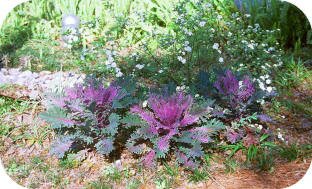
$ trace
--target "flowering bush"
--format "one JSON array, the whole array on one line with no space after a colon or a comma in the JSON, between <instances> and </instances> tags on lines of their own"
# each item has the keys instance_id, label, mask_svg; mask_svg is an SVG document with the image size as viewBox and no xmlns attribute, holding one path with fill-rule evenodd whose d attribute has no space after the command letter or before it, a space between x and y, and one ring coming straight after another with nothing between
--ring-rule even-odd
<instances>
[{"instance_id":1,"label":"flowering bush","mask_svg":"<svg viewBox=\"0 0 312 189\"><path fill-rule=\"evenodd\" d=\"M222 127L222 123L213 120L202 126L198 126L199 116L190 114L190 109L192 105L192 96L186 96L182 93L176 93L168 97L164 97L157 95L151 95L148 100L148 106L145 110L138 106L131 107L131 112L139 116L143 122L137 121L139 122L129 124L136 126L136 130L131 136L127 144L128 149L135 154L145 154L142 160L144 165L150 167L154 165L157 158L165 158L171 149L174 151L178 162L188 167L193 168L196 166L196 161L203 156L204 153L201 145L212 141L211 137L216 131Z\"/></svg>"},{"instance_id":2,"label":"flowering bush","mask_svg":"<svg viewBox=\"0 0 312 189\"><path fill-rule=\"evenodd\" d=\"M199 70L209 70L227 67L235 71L250 72L253 77L266 76L271 77L271 73L283 64L281 56L283 52L276 41L276 39L279 34L279 30L265 30L261 28L259 24L252 25L248 25L248 21L249 17L238 12L231 14L224 14L225 11L231 12L230 5L225 7L223 11L220 11L218 5L210 1L194 1L181 1L177 3L174 9L174 14L171 15L170 32L158 32L153 30L139 43L127 60L129 68L126 70L135 75L157 80L163 82L168 82L168 79L175 81L179 85L184 83L189 84L195 80L194 75ZM267 86L262 87L260 80L258 83L263 89ZM270 92L272 87L268 84ZM272 78L266 78L267 81Z\"/></svg>"},{"instance_id":3,"label":"flowering bush","mask_svg":"<svg viewBox=\"0 0 312 189\"><path fill-rule=\"evenodd\" d=\"M80 150L84 148L95 147L99 153L107 155L114 149L114 136L116 135L118 128L120 116L115 113L113 106L114 102L122 99L126 95L120 92L122 90L117 86L110 86L106 88L103 85L100 80L89 78L86 80L84 85L80 84L76 84L74 87L65 89L64 95L60 97L51 99L52 104L47 111L41 114L41 118L49 122L56 133L56 139L52 145L51 154L57 155L61 159L67 152Z\"/></svg>"}]
</instances>

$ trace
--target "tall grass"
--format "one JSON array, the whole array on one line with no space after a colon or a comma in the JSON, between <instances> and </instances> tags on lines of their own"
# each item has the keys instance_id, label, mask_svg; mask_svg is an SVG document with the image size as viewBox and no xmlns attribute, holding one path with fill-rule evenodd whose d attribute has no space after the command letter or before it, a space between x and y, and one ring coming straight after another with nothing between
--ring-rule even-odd
<instances>
[{"instance_id":1,"label":"tall grass","mask_svg":"<svg viewBox=\"0 0 312 189\"><path fill-rule=\"evenodd\" d=\"M250 20L251 24L259 23L263 27L267 29L277 28L281 29L281 37L280 39L284 46L287 47L295 48L295 46L299 44L301 46L309 44L312 44L311 33L311 26L307 18L302 11L295 6L287 2L283 2L279 0L240 0L242 3L242 9L251 15L251 19Z\"/></svg>"},{"instance_id":2,"label":"tall grass","mask_svg":"<svg viewBox=\"0 0 312 189\"><path fill-rule=\"evenodd\" d=\"M106 31L113 27L113 25L120 24L115 21L119 17L125 20L132 17L139 11L143 11L148 19L152 22L151 25L158 25L165 28L171 20L170 19L172 14L173 6L179 0L116 0L112 1L92 0L32 0L18 6L11 12L0 30L0 54L9 53L19 48L31 37L41 37L54 36L50 39L54 39L58 29L60 29L61 19L64 14L74 14L80 17L82 23L87 23L96 20L99 22L96 22L99 34L101 34L100 31ZM143 26L134 25L134 28L143 28ZM131 31L135 32L139 33L139 31Z\"/></svg>"}]
</instances>

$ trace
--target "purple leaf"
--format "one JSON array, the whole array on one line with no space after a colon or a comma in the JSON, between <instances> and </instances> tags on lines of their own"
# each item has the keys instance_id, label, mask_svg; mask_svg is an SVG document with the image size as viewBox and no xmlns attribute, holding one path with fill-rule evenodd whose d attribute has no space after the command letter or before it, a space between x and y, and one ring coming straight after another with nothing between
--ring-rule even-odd
<instances>
[{"instance_id":1,"label":"purple leaf","mask_svg":"<svg viewBox=\"0 0 312 189\"><path fill-rule=\"evenodd\" d=\"M265 122L273 122L272 118L269 116L265 114L261 114L257 116L260 121Z\"/></svg>"},{"instance_id":2,"label":"purple leaf","mask_svg":"<svg viewBox=\"0 0 312 189\"><path fill-rule=\"evenodd\" d=\"M226 133L226 134L228 141L232 143L233 144L235 143L243 137L243 133L241 132L237 132L232 129L228 129Z\"/></svg>"},{"instance_id":3,"label":"purple leaf","mask_svg":"<svg viewBox=\"0 0 312 189\"><path fill-rule=\"evenodd\" d=\"M57 138L57 140L53 143L51 147L51 152L49 152L53 155L57 155L59 159L60 158L63 158L65 153L69 150L73 143L73 141L69 139L65 138Z\"/></svg>"},{"instance_id":4,"label":"purple leaf","mask_svg":"<svg viewBox=\"0 0 312 189\"><path fill-rule=\"evenodd\" d=\"M76 122L70 119L66 118L58 118L58 120L62 122L64 125L68 126L72 126L76 124Z\"/></svg>"},{"instance_id":5,"label":"purple leaf","mask_svg":"<svg viewBox=\"0 0 312 189\"><path fill-rule=\"evenodd\" d=\"M109 138L104 138L100 140L99 140L95 145L96 148L99 153L106 155L108 154L114 149L113 140Z\"/></svg>"},{"instance_id":6,"label":"purple leaf","mask_svg":"<svg viewBox=\"0 0 312 189\"><path fill-rule=\"evenodd\" d=\"M184 126L190 125L197 122L199 118L197 116L187 115L189 116L184 116L184 117L181 121L181 125Z\"/></svg>"},{"instance_id":7,"label":"purple leaf","mask_svg":"<svg viewBox=\"0 0 312 189\"><path fill-rule=\"evenodd\" d=\"M249 77L247 76L245 76L242 82L242 86L240 87L238 92L237 97L239 101L245 102L254 94L255 90L255 89Z\"/></svg>"},{"instance_id":8,"label":"purple leaf","mask_svg":"<svg viewBox=\"0 0 312 189\"><path fill-rule=\"evenodd\" d=\"M185 154L179 151L176 153L176 154L178 161L188 168L191 169L195 169L196 167L196 166L195 162L194 162L188 158L187 157Z\"/></svg>"},{"instance_id":9,"label":"purple leaf","mask_svg":"<svg viewBox=\"0 0 312 189\"><path fill-rule=\"evenodd\" d=\"M169 150L169 144L170 140L172 137L173 136L176 134L177 134L177 132L173 130L171 130L168 134L160 138L157 144L159 150L161 151L165 151Z\"/></svg>"},{"instance_id":10,"label":"purple leaf","mask_svg":"<svg viewBox=\"0 0 312 189\"><path fill-rule=\"evenodd\" d=\"M155 161L155 156L156 154L154 150L151 150L143 159L143 165L150 168L153 167L154 163L155 165L154 159Z\"/></svg>"},{"instance_id":11,"label":"purple leaf","mask_svg":"<svg viewBox=\"0 0 312 189\"><path fill-rule=\"evenodd\" d=\"M237 92L239 88L239 82L234 75L230 70L226 70L225 74L224 76L220 76L214 84L214 88L215 86L219 92L220 93L224 95L231 95L237 93Z\"/></svg>"}]
</instances>

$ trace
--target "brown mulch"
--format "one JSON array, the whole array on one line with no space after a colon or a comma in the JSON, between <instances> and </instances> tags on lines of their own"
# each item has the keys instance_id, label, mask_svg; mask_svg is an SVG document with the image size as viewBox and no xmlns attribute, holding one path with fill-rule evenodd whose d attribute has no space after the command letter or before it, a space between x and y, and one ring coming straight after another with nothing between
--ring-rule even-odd
<instances>
[{"instance_id":1,"label":"brown mulch","mask_svg":"<svg viewBox=\"0 0 312 189\"><path fill-rule=\"evenodd\" d=\"M28 97L30 91L26 88L28 87L17 85L11 85L11 84L9 85L0 87L0 96L2 96L14 99L25 100L29 99L29 95Z\"/></svg>"},{"instance_id":2,"label":"brown mulch","mask_svg":"<svg viewBox=\"0 0 312 189\"><path fill-rule=\"evenodd\" d=\"M244 188L248 189L253 188L270 188L275 189L284 188L292 185L296 183L304 176L308 169L311 163L311 159L304 161L291 162L277 165L272 173L266 172L256 172L252 170L239 170L233 174L215 173L214 175L216 182L210 181L206 183L205 187L201 188L223 188L219 185L225 186L223 187L229 189L240 188Z\"/></svg>"}]
</instances>

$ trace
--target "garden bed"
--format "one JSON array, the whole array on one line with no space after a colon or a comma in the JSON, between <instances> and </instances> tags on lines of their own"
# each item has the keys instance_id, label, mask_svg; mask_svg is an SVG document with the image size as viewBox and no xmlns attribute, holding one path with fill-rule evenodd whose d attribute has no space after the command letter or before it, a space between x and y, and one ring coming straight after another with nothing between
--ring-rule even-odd
<instances>
[{"instance_id":1,"label":"garden bed","mask_svg":"<svg viewBox=\"0 0 312 189\"><path fill-rule=\"evenodd\" d=\"M283 188L298 182L306 172L312 160L312 95L311 44L309 23L302 19L304 15L293 6L274 0L255 1L251 4L236 1L202 0L159 0L155 1L139 0L125 0L108 2L91 0L87 8L82 1L34 0L19 7L11 13L0 33L0 67L5 66L0 72L0 155L7 173L18 183L29 188L158 188Z\"/></svg>"},{"instance_id":2,"label":"garden bed","mask_svg":"<svg viewBox=\"0 0 312 189\"><path fill-rule=\"evenodd\" d=\"M2 115L1 131L2 135L1 155L4 166L7 167L8 174L22 185L29 187L47 188L56 187L78 188L88 186L91 188L108 187L113 183L115 188L123 188L128 187L137 188L155 188L161 185L177 188L181 187L186 188L265 188L269 186L272 188L281 188L290 186L302 178L311 163L311 148L307 151L301 151L298 146L291 151L295 157L294 161L288 162L282 159L276 161L274 166L270 168L270 172L265 172L258 170L254 170L244 166L246 156L240 152L237 152L233 159L225 162L228 152L211 153L209 164L205 164L201 169L208 172L192 173L175 166L174 162L169 161L167 164L160 163L156 170L151 170L138 166L139 159L133 159L130 152L125 149L117 154L108 157L104 157L92 151L87 151L77 159L65 159L60 161L56 158L51 158L49 151L53 137L53 133L48 124L41 120L36 118L38 114L45 109L34 101L4 97L0 97L11 102L7 107L10 113L14 109L12 113ZM306 130L294 129L293 125L297 125L300 118L296 115L285 112L275 115L280 118L277 123L268 124L268 127L274 131L278 128L281 128L280 132L284 133L290 143L295 142L302 145L311 143L310 129Z\"/></svg>"}]
</instances>

